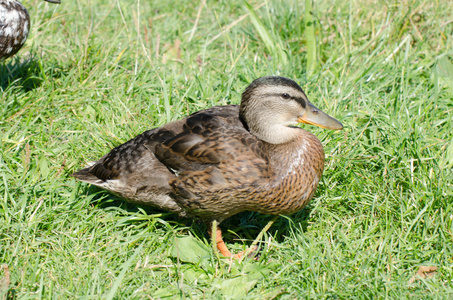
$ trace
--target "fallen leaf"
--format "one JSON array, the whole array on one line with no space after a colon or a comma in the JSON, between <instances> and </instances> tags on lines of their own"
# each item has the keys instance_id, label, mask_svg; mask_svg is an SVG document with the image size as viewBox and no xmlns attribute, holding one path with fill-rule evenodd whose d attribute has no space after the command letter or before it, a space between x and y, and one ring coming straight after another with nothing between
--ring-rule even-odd
<instances>
[{"instance_id":1,"label":"fallen leaf","mask_svg":"<svg viewBox=\"0 0 453 300\"><path fill-rule=\"evenodd\" d=\"M214 287L221 291L222 295L225 299L234 299L245 298L250 290L254 288L258 281L258 280L251 279L247 276L240 276L230 279L220 279L214 282Z\"/></svg>"},{"instance_id":2,"label":"fallen leaf","mask_svg":"<svg viewBox=\"0 0 453 300\"><path fill-rule=\"evenodd\" d=\"M408 282L408 284L411 284L415 282L415 280L417 280L421 278L423 279L426 278L430 278L434 276L437 272L436 271L438 268L434 266L420 266L417 272Z\"/></svg>"},{"instance_id":3,"label":"fallen leaf","mask_svg":"<svg viewBox=\"0 0 453 300\"><path fill-rule=\"evenodd\" d=\"M181 41L178 39L176 39L173 46L170 46L169 48L163 55L162 61L165 65L168 60L175 61L182 63L181 56L182 53L181 48ZM168 44L167 44L163 46L169 46Z\"/></svg>"},{"instance_id":4,"label":"fallen leaf","mask_svg":"<svg viewBox=\"0 0 453 300\"><path fill-rule=\"evenodd\" d=\"M175 237L173 241L173 246L170 253L172 257L179 258L183 262L187 262L196 264L200 262L204 257L210 257L211 249L198 240L191 236L187 236L183 237Z\"/></svg>"},{"instance_id":5,"label":"fallen leaf","mask_svg":"<svg viewBox=\"0 0 453 300\"><path fill-rule=\"evenodd\" d=\"M8 266L9 265L4 264L2 266L1 264L1 269L3 269L4 273L5 274L3 279L0 279L0 299L4 299L4 295L5 297L7 295L10 283L10 272ZM6 297L5 298L6 300Z\"/></svg>"}]
</instances>

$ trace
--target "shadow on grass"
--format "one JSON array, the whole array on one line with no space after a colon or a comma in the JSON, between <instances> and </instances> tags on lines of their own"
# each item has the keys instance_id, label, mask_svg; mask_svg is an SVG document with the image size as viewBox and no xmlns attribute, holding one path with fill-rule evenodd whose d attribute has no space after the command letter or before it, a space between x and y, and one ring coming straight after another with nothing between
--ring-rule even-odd
<instances>
[{"instance_id":1,"label":"shadow on grass","mask_svg":"<svg viewBox=\"0 0 453 300\"><path fill-rule=\"evenodd\" d=\"M19 58L12 58L0 63L0 86L2 90L6 90L9 86L16 86L21 88L25 92L38 88L42 83L45 79L41 77L42 73L40 64L38 59L33 57L21 62Z\"/></svg>"},{"instance_id":2,"label":"shadow on grass","mask_svg":"<svg viewBox=\"0 0 453 300\"><path fill-rule=\"evenodd\" d=\"M209 239L207 232L207 225L203 222L197 219L180 217L176 214L150 206L131 203L124 200L122 198L95 186L91 186L86 188L89 194L95 193L96 194L90 203L99 208L104 209L111 207L120 208L129 213L136 213L143 210L147 215L159 214L163 214L161 218L167 222L182 227L189 228L201 239L204 237ZM253 241L272 218L274 216L262 214L255 212L245 211L230 217L220 224L225 242L230 243L240 240L246 240ZM308 226L308 221L312 207L309 203L309 205L294 215L281 217L277 219L267 232L276 241L280 243L284 241L289 234L289 227L296 225L305 231Z\"/></svg>"},{"instance_id":3,"label":"shadow on grass","mask_svg":"<svg viewBox=\"0 0 453 300\"><path fill-rule=\"evenodd\" d=\"M175 223L185 227L192 222L193 219L189 218L185 218L181 217L174 213L169 212L149 205L142 205L129 202L118 196L110 192L95 186L91 185L88 187L80 189L80 192L91 194L95 194L92 200L91 199L91 204L101 209L107 209L111 207L118 208L122 209L128 213L137 213L141 211L145 211L147 215L162 214L162 218L171 223Z\"/></svg>"}]
</instances>

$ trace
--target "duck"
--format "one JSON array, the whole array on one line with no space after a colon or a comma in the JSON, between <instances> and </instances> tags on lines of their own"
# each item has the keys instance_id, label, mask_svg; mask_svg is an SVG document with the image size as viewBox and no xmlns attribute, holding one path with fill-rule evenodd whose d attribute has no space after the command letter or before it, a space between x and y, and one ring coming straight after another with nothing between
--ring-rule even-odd
<instances>
[{"instance_id":1,"label":"duck","mask_svg":"<svg viewBox=\"0 0 453 300\"><path fill-rule=\"evenodd\" d=\"M344 127L340 122L322 111L312 104L300 86L293 80L278 76L265 76L254 80L243 92L240 105L230 105L216 106L199 111L181 119L147 131L116 147L97 161L71 175L79 180L103 188L133 203L152 206L177 214L182 217L191 217L201 220L207 224L208 231L221 254L227 257L240 257L241 253L233 256L224 243L220 227L216 226L229 217L244 211L250 211L271 215L290 215L304 208L312 198L324 170L324 152L322 143L315 135L302 128L298 124L309 124L332 130L340 130Z\"/></svg>"},{"instance_id":2,"label":"duck","mask_svg":"<svg viewBox=\"0 0 453 300\"><path fill-rule=\"evenodd\" d=\"M16 54L22 47L25 43L29 34L30 28L30 17L26 8L17 0L0 0L0 60L4 60ZM50 3L59 4L61 0L43 0Z\"/></svg>"}]
</instances>

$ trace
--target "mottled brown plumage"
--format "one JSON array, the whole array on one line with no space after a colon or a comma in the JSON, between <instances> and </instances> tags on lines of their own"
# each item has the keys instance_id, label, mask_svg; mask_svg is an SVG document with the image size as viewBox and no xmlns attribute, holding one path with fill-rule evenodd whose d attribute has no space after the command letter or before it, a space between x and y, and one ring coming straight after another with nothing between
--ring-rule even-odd
<instances>
[{"instance_id":1,"label":"mottled brown plumage","mask_svg":"<svg viewBox=\"0 0 453 300\"><path fill-rule=\"evenodd\" d=\"M257 79L243 93L241 105L218 106L197 112L185 118L148 131L117 147L92 165L73 174L78 179L105 188L133 202L151 205L177 213L182 216L192 216L209 223L213 221L221 222L232 215L249 210L271 215L291 214L303 208L312 197L323 171L324 155L322 144L314 135L303 129L294 126L297 122L313 124L330 129L342 129L342 124L325 114L310 103L303 91L294 81L281 77L268 76Z\"/></svg>"}]
</instances>

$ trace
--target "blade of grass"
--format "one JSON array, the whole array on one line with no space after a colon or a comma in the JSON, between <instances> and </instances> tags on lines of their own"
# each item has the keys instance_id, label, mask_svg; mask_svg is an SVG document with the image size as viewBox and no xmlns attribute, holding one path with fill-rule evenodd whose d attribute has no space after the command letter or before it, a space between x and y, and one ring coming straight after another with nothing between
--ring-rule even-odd
<instances>
[{"instance_id":1,"label":"blade of grass","mask_svg":"<svg viewBox=\"0 0 453 300\"><path fill-rule=\"evenodd\" d=\"M255 28L270 54L275 57L275 56L279 58L279 62L286 66L288 60L286 54L283 50L284 48L281 41L279 37L275 35L271 35L262 22L260 18L252 6L246 1L244 1L245 6L249 13L250 18L254 27Z\"/></svg>"},{"instance_id":2,"label":"blade of grass","mask_svg":"<svg viewBox=\"0 0 453 300\"><path fill-rule=\"evenodd\" d=\"M129 268L137 255L141 252L142 248L143 248L144 242L142 242L142 244L138 247L137 248L134 253L126 262L121 265L122 269L115 281L109 293L106 298L107 300L111 300L115 298L114 297L125 276L126 273Z\"/></svg>"},{"instance_id":3,"label":"blade of grass","mask_svg":"<svg viewBox=\"0 0 453 300\"><path fill-rule=\"evenodd\" d=\"M317 66L317 52L316 43L315 28L313 18L313 13L312 0L305 0L305 12L304 16L305 30L306 43L307 51L307 75L313 74Z\"/></svg>"}]
</instances>

